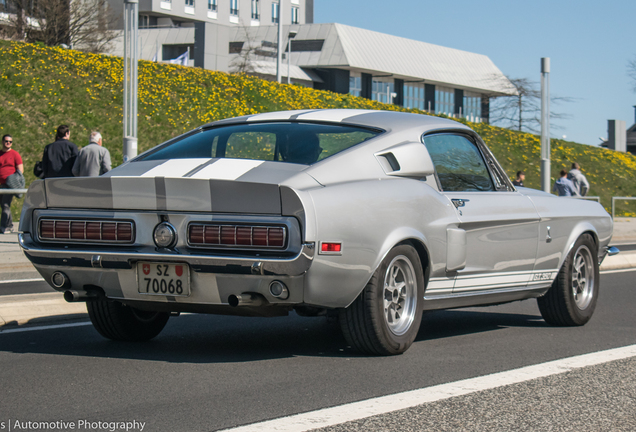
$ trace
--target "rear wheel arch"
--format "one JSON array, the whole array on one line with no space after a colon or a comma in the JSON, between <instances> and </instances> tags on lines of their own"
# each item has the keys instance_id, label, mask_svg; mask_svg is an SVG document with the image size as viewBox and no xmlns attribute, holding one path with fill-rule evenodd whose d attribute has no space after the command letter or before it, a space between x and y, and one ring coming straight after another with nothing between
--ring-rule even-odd
<instances>
[{"instance_id":1,"label":"rear wheel arch","mask_svg":"<svg viewBox=\"0 0 636 432\"><path fill-rule=\"evenodd\" d=\"M407 244L413 247L416 251L419 257L424 279L425 285L425 289L428 284L430 273L431 264L430 261L430 255L428 250L425 244L419 239L412 238L410 239L404 240L394 246L396 247L402 244Z\"/></svg>"},{"instance_id":2,"label":"rear wheel arch","mask_svg":"<svg viewBox=\"0 0 636 432\"><path fill-rule=\"evenodd\" d=\"M344 337L351 346L364 353L375 355L389 355L400 354L407 350L416 338L421 322L423 311L424 294L428 264L428 252L422 243L405 240L392 247L382 258L381 262L360 294L348 307L339 311L339 320Z\"/></svg>"}]
</instances>

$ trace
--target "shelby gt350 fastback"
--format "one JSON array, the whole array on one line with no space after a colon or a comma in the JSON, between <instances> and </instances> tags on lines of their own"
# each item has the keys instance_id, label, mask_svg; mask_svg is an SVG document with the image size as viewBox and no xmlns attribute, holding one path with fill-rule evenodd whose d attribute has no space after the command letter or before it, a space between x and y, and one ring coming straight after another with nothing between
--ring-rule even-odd
<instances>
[{"instance_id":1,"label":"shelby gt350 fastback","mask_svg":"<svg viewBox=\"0 0 636 432\"><path fill-rule=\"evenodd\" d=\"M337 314L347 342L364 353L387 355L405 352L416 337L424 311L501 303L537 297L541 314L548 323L561 326L584 325L593 314L599 291L599 264L609 251L613 220L597 202L557 197L535 190L515 187L478 135L468 127L451 120L417 114L359 110L305 110L252 115L209 123L152 149L98 178L53 178L34 182L29 188L20 222L20 245L43 277L69 301L86 301L89 317L99 333L113 340L145 340L158 336L172 313L189 312L278 317L294 310L303 315Z\"/></svg>"}]
</instances>

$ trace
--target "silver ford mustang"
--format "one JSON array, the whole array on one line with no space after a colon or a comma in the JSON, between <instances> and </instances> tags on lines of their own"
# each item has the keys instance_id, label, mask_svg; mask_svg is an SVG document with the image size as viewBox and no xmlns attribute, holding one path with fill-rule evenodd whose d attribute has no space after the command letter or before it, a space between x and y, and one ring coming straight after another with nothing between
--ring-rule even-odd
<instances>
[{"instance_id":1,"label":"silver ford mustang","mask_svg":"<svg viewBox=\"0 0 636 432\"><path fill-rule=\"evenodd\" d=\"M267 113L224 120L205 125L156 147L98 178L51 178L31 184L20 219L20 245L43 277L69 301L86 301L89 316L98 333L113 340L147 340L159 334L172 313L193 312L256 316L281 316L293 310L302 315L337 314L346 340L361 352L382 355L398 354L407 350L417 336L423 311L502 303L536 297L543 318L554 326L584 325L593 315L599 292L599 264L606 255L619 252L608 246L612 233L612 219L597 202L560 198L533 189L515 188L477 133L454 121L416 114L359 110L308 110Z\"/></svg>"}]
</instances>

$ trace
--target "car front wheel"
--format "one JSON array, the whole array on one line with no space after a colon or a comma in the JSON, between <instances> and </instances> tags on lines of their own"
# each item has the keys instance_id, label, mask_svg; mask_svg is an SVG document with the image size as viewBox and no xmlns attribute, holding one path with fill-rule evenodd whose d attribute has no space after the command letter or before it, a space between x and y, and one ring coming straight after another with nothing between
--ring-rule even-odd
<instances>
[{"instance_id":1,"label":"car front wheel","mask_svg":"<svg viewBox=\"0 0 636 432\"><path fill-rule=\"evenodd\" d=\"M544 296L537 299L539 308L542 316L547 323L557 326L580 326L588 322L592 316L596 305L599 292L599 268L597 256L597 247L592 237L588 234L583 234L577 241L567 257L552 286Z\"/></svg>"},{"instance_id":2,"label":"car front wheel","mask_svg":"<svg viewBox=\"0 0 636 432\"><path fill-rule=\"evenodd\" d=\"M411 245L399 245L389 252L360 295L348 308L341 310L339 320L344 335L348 343L361 352L377 355L390 355L401 354L411 346L418 332L422 318L424 287L423 271L418 254Z\"/></svg>"},{"instance_id":3,"label":"car front wheel","mask_svg":"<svg viewBox=\"0 0 636 432\"><path fill-rule=\"evenodd\" d=\"M127 306L119 302L106 299L107 298L97 298L87 302L87 306L88 314L93 325L98 332L106 338L119 341L147 341L157 336L164 328L169 318L169 313L163 312L146 311Z\"/></svg>"}]
</instances>

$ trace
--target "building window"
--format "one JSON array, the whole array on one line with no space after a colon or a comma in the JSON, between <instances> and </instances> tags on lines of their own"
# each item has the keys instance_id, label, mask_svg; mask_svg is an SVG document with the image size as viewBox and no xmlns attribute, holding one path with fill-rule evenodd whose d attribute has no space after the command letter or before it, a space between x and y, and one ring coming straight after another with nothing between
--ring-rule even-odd
<instances>
[{"instance_id":1,"label":"building window","mask_svg":"<svg viewBox=\"0 0 636 432\"><path fill-rule=\"evenodd\" d=\"M195 0L185 0L185 2L184 13L189 14L195 14L194 1Z\"/></svg>"},{"instance_id":2,"label":"building window","mask_svg":"<svg viewBox=\"0 0 636 432\"><path fill-rule=\"evenodd\" d=\"M372 99L384 103L392 103L393 98L391 95L394 91L394 83L392 82L383 81L374 79L372 82Z\"/></svg>"},{"instance_id":3,"label":"building window","mask_svg":"<svg viewBox=\"0 0 636 432\"><path fill-rule=\"evenodd\" d=\"M435 114L444 114L450 117L454 116L454 109L455 105L454 96L454 90L450 88L440 87L436 87L435 94Z\"/></svg>"},{"instance_id":4,"label":"building window","mask_svg":"<svg viewBox=\"0 0 636 432\"><path fill-rule=\"evenodd\" d=\"M279 20L279 3L274 3L276 2L272 3L272 10L271 8L272 14L272 23L273 23L277 24Z\"/></svg>"},{"instance_id":5,"label":"building window","mask_svg":"<svg viewBox=\"0 0 636 432\"><path fill-rule=\"evenodd\" d=\"M230 0L230 15L238 16L239 12L238 6L239 8L238 0Z\"/></svg>"},{"instance_id":6,"label":"building window","mask_svg":"<svg viewBox=\"0 0 636 432\"><path fill-rule=\"evenodd\" d=\"M465 91L463 101L463 108L462 117L466 118L466 120L473 122L481 122L481 97L477 94L466 92Z\"/></svg>"},{"instance_id":7,"label":"building window","mask_svg":"<svg viewBox=\"0 0 636 432\"><path fill-rule=\"evenodd\" d=\"M291 10L291 23L294 24L299 24L299 8L297 7L292 7Z\"/></svg>"},{"instance_id":8,"label":"building window","mask_svg":"<svg viewBox=\"0 0 636 432\"><path fill-rule=\"evenodd\" d=\"M423 110L427 110L425 102L425 88L424 84L414 83L409 83L404 85L403 89L404 93L404 107L409 108L413 108Z\"/></svg>"},{"instance_id":9,"label":"building window","mask_svg":"<svg viewBox=\"0 0 636 432\"><path fill-rule=\"evenodd\" d=\"M214 12L218 11L217 10L217 0L208 0L208 10Z\"/></svg>"},{"instance_id":10,"label":"building window","mask_svg":"<svg viewBox=\"0 0 636 432\"><path fill-rule=\"evenodd\" d=\"M254 20L259 20L260 18L260 4L259 0L252 0L251 3L251 18Z\"/></svg>"},{"instance_id":11,"label":"building window","mask_svg":"<svg viewBox=\"0 0 636 432\"><path fill-rule=\"evenodd\" d=\"M168 61L172 59L175 59L187 52L188 53L188 57L191 61L194 57L194 44L177 44L173 45L163 44L162 47L162 58L164 61Z\"/></svg>"},{"instance_id":12,"label":"building window","mask_svg":"<svg viewBox=\"0 0 636 432\"><path fill-rule=\"evenodd\" d=\"M349 94L353 95L354 96L361 96L361 76L355 76L351 73L349 80Z\"/></svg>"}]
</instances>

